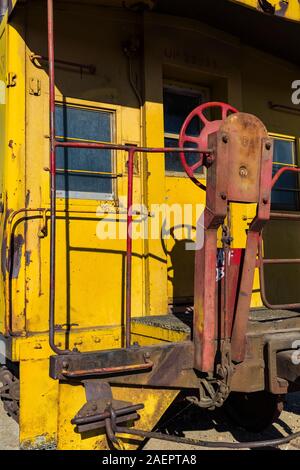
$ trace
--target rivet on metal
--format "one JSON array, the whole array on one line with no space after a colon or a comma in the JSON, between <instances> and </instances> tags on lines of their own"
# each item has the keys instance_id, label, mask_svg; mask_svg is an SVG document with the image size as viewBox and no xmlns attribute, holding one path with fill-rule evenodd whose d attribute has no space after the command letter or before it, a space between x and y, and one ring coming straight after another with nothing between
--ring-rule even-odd
<instances>
[{"instance_id":1,"label":"rivet on metal","mask_svg":"<svg viewBox=\"0 0 300 470\"><path fill-rule=\"evenodd\" d=\"M224 143L228 143L228 137L225 133L222 137L223 144Z\"/></svg>"},{"instance_id":2,"label":"rivet on metal","mask_svg":"<svg viewBox=\"0 0 300 470\"><path fill-rule=\"evenodd\" d=\"M248 171L246 167L245 166L241 166L239 170L239 173L241 177L247 177L248 173Z\"/></svg>"},{"instance_id":3,"label":"rivet on metal","mask_svg":"<svg viewBox=\"0 0 300 470\"><path fill-rule=\"evenodd\" d=\"M271 148L271 143L270 142L266 142L265 146L266 150L270 150Z\"/></svg>"}]
</instances>

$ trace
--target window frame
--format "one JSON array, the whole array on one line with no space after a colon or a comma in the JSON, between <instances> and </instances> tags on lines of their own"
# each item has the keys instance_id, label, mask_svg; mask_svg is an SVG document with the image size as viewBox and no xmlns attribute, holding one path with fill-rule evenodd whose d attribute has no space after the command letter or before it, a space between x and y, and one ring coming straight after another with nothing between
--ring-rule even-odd
<instances>
[{"instance_id":1,"label":"window frame","mask_svg":"<svg viewBox=\"0 0 300 470\"><path fill-rule=\"evenodd\" d=\"M181 95L197 97L197 96L202 95L205 102L209 101L211 91L209 87L193 85L171 81L164 81L163 86L163 91L170 91ZM181 171L167 170L165 167L165 176L182 177L188 177L184 169ZM166 133L164 130L164 143L166 138L174 139L179 138L179 134ZM203 166L201 173L197 173L197 176L202 179L206 179L206 170ZM164 101L163 103L163 115L164 113ZM165 130L165 122L164 124L164 128Z\"/></svg>"},{"instance_id":2,"label":"window frame","mask_svg":"<svg viewBox=\"0 0 300 470\"><path fill-rule=\"evenodd\" d=\"M111 170L112 188L111 193L76 191L56 190L56 196L57 202L72 201L85 205L93 202L94 201L100 201L108 202L117 201L117 166L116 151L111 149L111 156L112 166ZM69 100L61 99L63 100L55 99L55 106L69 107L76 108L83 110L101 112L107 113L111 115L111 142L95 141L78 138L74 137L69 139L70 141L93 142L106 144L115 142L117 131L116 127L117 115L117 108L103 106L101 103L89 102L82 100L75 100L67 99ZM91 174L94 172L86 170ZM56 135L56 139L60 137Z\"/></svg>"},{"instance_id":3,"label":"window frame","mask_svg":"<svg viewBox=\"0 0 300 470\"><path fill-rule=\"evenodd\" d=\"M282 163L273 161L272 164L284 167L284 166L299 167L300 145L300 141L299 137L292 135L283 134L279 133L269 132L268 134L272 139L277 140L283 140L289 142L293 142L295 151L294 154L294 158L295 164L290 164ZM298 190L295 191L297 200L296 204L297 208L295 209L272 209L271 207L271 212L290 213L295 213L300 212L300 177L299 173L295 173L298 181Z\"/></svg>"}]
</instances>

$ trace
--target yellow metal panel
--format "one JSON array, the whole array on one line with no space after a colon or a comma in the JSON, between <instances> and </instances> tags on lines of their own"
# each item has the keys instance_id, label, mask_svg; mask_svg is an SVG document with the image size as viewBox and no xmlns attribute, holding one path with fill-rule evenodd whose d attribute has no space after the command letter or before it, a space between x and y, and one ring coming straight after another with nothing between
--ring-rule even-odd
<instances>
[{"instance_id":1,"label":"yellow metal panel","mask_svg":"<svg viewBox=\"0 0 300 470\"><path fill-rule=\"evenodd\" d=\"M6 27L1 28L0 45L0 152L1 156L0 161L0 188L1 196L0 203L3 204L5 199L3 194L4 178L4 172L5 160L7 145L7 125L6 121L7 117L7 90L6 86L7 66L7 31ZM3 290L1 287L0 292L0 331L4 331L5 327L4 322L5 303L3 294ZM4 232L4 219L1 215L0 222L0 233L2 239Z\"/></svg>"},{"instance_id":2,"label":"yellow metal panel","mask_svg":"<svg viewBox=\"0 0 300 470\"><path fill-rule=\"evenodd\" d=\"M29 449L27 448L42 447L47 448L55 445L56 441L58 412L58 391L59 383L49 377L49 359L28 360L20 361L20 390L21 394L20 405L20 443L22 448Z\"/></svg>"},{"instance_id":3,"label":"yellow metal panel","mask_svg":"<svg viewBox=\"0 0 300 470\"><path fill-rule=\"evenodd\" d=\"M57 445L59 450L100 450L109 449L105 435L91 432L83 434L75 433L74 428L70 421L77 413L86 401L85 394L83 386L74 386L61 383L59 389L59 409L58 432L58 441ZM112 387L113 397L117 399L130 402L134 404L141 403L145 403L145 408L139 412L140 418L136 424L136 428L147 430L152 430L155 425L176 397L179 391L175 390L156 389L116 387ZM124 436L120 439L125 449L131 450L137 448L136 437Z\"/></svg>"},{"instance_id":4,"label":"yellow metal panel","mask_svg":"<svg viewBox=\"0 0 300 470\"><path fill-rule=\"evenodd\" d=\"M8 39L7 90L7 131L5 143L6 149L6 155L4 171L5 210L7 217L10 212L24 206L25 194L25 82L25 44L22 36L24 32L23 25L23 16L21 15L16 22L15 27L8 25L7 28ZM25 306L24 301L25 293L24 289L25 279L25 271L21 268L25 263L25 235L24 226L16 224L12 226L12 243L14 247L14 256L12 261L11 278L11 292L14 292L14 301L11 307L12 319L11 323L12 329L16 332L22 332L25 328Z\"/></svg>"},{"instance_id":5,"label":"yellow metal panel","mask_svg":"<svg viewBox=\"0 0 300 470\"><path fill-rule=\"evenodd\" d=\"M298 0L290 0L286 2L279 0L267 0L271 5L275 7L275 15L291 20L300 21L300 6ZM238 3L254 9L258 9L261 11L258 4L258 0L230 0L236 3Z\"/></svg>"},{"instance_id":6,"label":"yellow metal panel","mask_svg":"<svg viewBox=\"0 0 300 470\"><path fill-rule=\"evenodd\" d=\"M145 324L141 324L133 322L132 325L132 333L134 338L138 343L139 345L144 346L158 343L159 342L178 342L188 340L190 335L185 332L175 331L170 329L153 326Z\"/></svg>"},{"instance_id":7,"label":"yellow metal panel","mask_svg":"<svg viewBox=\"0 0 300 470\"><path fill-rule=\"evenodd\" d=\"M81 352L117 348L121 346L122 342L121 327L111 327L107 328L103 327L99 328L80 329L69 332L65 329L56 332L56 342L59 347L64 347L67 343L72 351L75 347ZM34 334L27 337L14 337L11 341L11 361L26 361L49 358L49 356L54 354L49 345L48 332Z\"/></svg>"},{"instance_id":8,"label":"yellow metal panel","mask_svg":"<svg viewBox=\"0 0 300 470\"><path fill-rule=\"evenodd\" d=\"M142 111L144 129L141 129L141 111L127 78L127 65L121 49L122 40L140 27L139 19L128 12L101 10L102 23L99 29L99 12L85 7L85 24L89 25L84 38L94 44L99 44L99 51L89 50L89 60L97 62L97 77L86 77L57 68L56 100L113 110L116 118L116 142L141 144L143 135L147 146L163 146L163 114L162 91L164 75L210 86L215 95L236 105L244 103L245 110L259 115L273 132L298 133L297 117L270 113L264 93L272 81L272 100L282 102L290 99L290 84L298 69L244 47L220 32L216 33L204 26L188 20L164 17L160 26L157 15L145 14L144 48L145 100ZM125 241L112 240L100 241L96 233L100 217L95 213L99 204L102 217L107 205L112 212L126 193L127 177L125 154L118 159L116 170L122 175L118 179L116 200L109 204L102 201L70 200L68 209L77 213L58 220L58 238L56 345L75 347L82 351L121 347L121 325L124 313L124 265ZM58 415L59 448L106 448L105 440L101 436L85 439L76 434L70 420L85 401L83 386L60 385L48 377L48 358L51 353L47 338L48 316L49 236L40 237L44 222L40 214L25 222L21 216L16 219L14 235L26 238L19 251L21 265L18 276L12 280L13 328L24 333L24 310L26 306L26 326L29 336L12 339L12 361L21 361L21 440L24 446L54 443L57 432ZM7 72L16 73L16 86L8 88L9 117L6 137L0 143L5 149L4 187L9 196L7 208L15 210L27 204L31 207L49 207L48 138L48 79L46 67L35 68L28 57L33 52L38 52L46 40L40 19L45 13L39 1L28 17L27 44L25 51L22 14L17 10L8 31L9 48ZM165 252L160 240L134 241L133 280L133 315L167 313L167 299L174 296L174 279L167 280L167 268L174 268L174 243L170 239ZM205 195L186 178L165 176L164 155L147 155L143 170L139 167L134 178L134 198L136 202L144 202L150 211L151 204L203 203ZM71 58L80 62L85 61L85 45L77 33L83 22L79 4L64 7L57 16L56 36L60 58ZM115 388L115 396L135 402L144 401L147 406L137 427L151 429L176 395L177 391ZM255 206L235 205L232 209L233 248L245 247L246 231L255 213ZM133 325L133 339L143 345L184 339L186 334ZM192 295L192 254L187 267L180 272L186 252L176 257L180 288L179 295ZM252 306L261 305L256 272ZM40 94L29 93L32 80L40 82ZM298 233L291 228L288 241L297 239ZM66 201L58 200L58 210L65 210ZM124 217L117 216L118 224L124 226ZM1 57L5 47L5 39L0 44ZM72 13L71 27L67 27L67 18ZM25 164L25 121L26 125L26 169ZM4 327L1 307L0 328ZM287 229L281 224L279 236ZM66 323L71 323L71 333L67 331ZM2 284L0 306L3 305ZM110 229L117 224L111 221Z\"/></svg>"},{"instance_id":9,"label":"yellow metal panel","mask_svg":"<svg viewBox=\"0 0 300 470\"><path fill-rule=\"evenodd\" d=\"M127 175L125 153L118 151L116 171L119 175L116 186L116 198L114 202L71 199L67 201L58 198L57 205L58 210L70 213L66 216L61 212L57 224L57 283L56 324L70 323L81 328L103 325L120 325L124 317L124 286L125 282L126 220L124 215L117 216L116 207L121 206L124 213L124 200L127 194ZM31 53L37 52L40 43L46 42L46 36L39 23L39 19L42 12L39 8L30 15L28 37L27 64L27 172L26 181L28 189L27 200L30 207L49 207L49 175L47 171L49 154L48 93L48 82L47 71L43 68L39 69L34 66L29 58ZM42 217L32 217L28 223L27 240L27 250L31 257L26 267L27 289L26 293L27 327L29 331L38 331L47 329L49 266L49 237L38 237L43 224ZM106 93L114 94L118 92L113 87L109 90L104 88L91 77L84 77L85 82L93 82L80 98L69 98L65 92L65 71L57 67L57 85L56 94L57 100L80 106L89 106L113 111L115 119L114 142L140 144L140 110L135 107L108 104ZM145 313L143 243L139 240L133 240L133 294L132 305L133 315L139 316ZM57 31L64 30L68 14L74 14L73 26L80 23L79 7L67 6L56 19ZM114 36L114 29L107 22L106 31L97 29L97 18L93 16L87 36L98 37L97 42L104 42L96 35L106 34L107 45ZM65 56L73 56L78 41L78 49L82 48L79 37L70 43L58 32L57 41L62 45ZM109 240L100 240L98 231L107 210L113 213L106 217L108 228L113 234ZM78 95L82 86L82 77L76 71L70 85L74 96ZM140 172L134 178L134 202L141 203ZM32 79L40 82L40 95L30 93L30 84ZM97 69L103 69L103 57L97 53L96 62ZM115 62L123 60L122 50L118 49L112 53L116 55ZM129 88L129 83L122 81L122 89ZM123 234L121 240L117 239L118 231ZM40 120L34 119L37 115L42 116ZM78 61L85 61L83 55ZM120 12L121 16L128 13ZM70 82L67 76L68 86Z\"/></svg>"}]
</instances>

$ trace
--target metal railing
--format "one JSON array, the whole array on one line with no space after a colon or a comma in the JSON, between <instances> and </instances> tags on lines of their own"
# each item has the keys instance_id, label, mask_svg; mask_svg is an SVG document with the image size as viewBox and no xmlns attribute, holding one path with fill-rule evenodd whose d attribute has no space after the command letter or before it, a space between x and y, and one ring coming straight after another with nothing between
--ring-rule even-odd
<instances>
[{"instance_id":1,"label":"metal railing","mask_svg":"<svg viewBox=\"0 0 300 470\"><path fill-rule=\"evenodd\" d=\"M258 246L259 269L260 279L260 290L261 296L263 303L267 308L274 309L300 309L300 303L272 304L267 300L265 281L265 277L264 268L265 265L277 265L300 264L300 258L264 258L263 256L262 235L261 235ZM281 220L300 221L300 214L274 212L276 213L271 214L271 219ZM271 188L272 189L283 173L288 172L300 173L300 168L290 167L283 167L279 169L272 179Z\"/></svg>"},{"instance_id":2,"label":"metal railing","mask_svg":"<svg viewBox=\"0 0 300 470\"><path fill-rule=\"evenodd\" d=\"M48 57L49 79L49 104L50 144L50 274L49 297L49 343L52 350L57 354L67 354L72 352L69 350L63 350L57 347L55 343L55 291L56 281L55 277L56 257L56 176L57 172L56 165L56 149L60 147L66 148L93 149L124 151L128 152L128 176L127 199L127 232L126 255L126 280L125 323L125 342L126 348L130 347L131 341L131 294L132 272L132 213L131 209L133 198L134 154L139 153L178 153L182 152L187 153L195 153L207 155L212 153L211 149L185 148L174 148L170 147L162 148L156 148L138 147L127 145L107 144L84 142L63 142L56 139L55 126L55 65L54 42L54 31L53 0L47 0L48 38Z\"/></svg>"}]
</instances>

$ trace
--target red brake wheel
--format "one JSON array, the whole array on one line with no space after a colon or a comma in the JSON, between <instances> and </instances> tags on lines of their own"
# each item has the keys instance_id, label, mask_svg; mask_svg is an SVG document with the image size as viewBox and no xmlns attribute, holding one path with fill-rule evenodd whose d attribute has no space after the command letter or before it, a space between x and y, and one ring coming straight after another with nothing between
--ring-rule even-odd
<instances>
[{"instance_id":1,"label":"red brake wheel","mask_svg":"<svg viewBox=\"0 0 300 470\"><path fill-rule=\"evenodd\" d=\"M202 104L193 110L186 118L180 131L179 138L179 147L184 147L188 143L196 144L195 149L195 153L199 149L208 149L208 136L213 133L219 130L221 123L226 119L229 114L238 112L238 110L230 105L222 102L208 102ZM199 187L206 190L206 186L201 183L196 177L195 172L200 166L203 166L203 154L199 154L199 160L191 165L187 163L185 152L180 152L180 157L182 165L187 174L194 183ZM193 118L198 118L203 126L202 130L198 136L190 136L187 132ZM221 115L222 119L219 120L209 121L204 114L205 109L214 108L221 108Z\"/></svg>"}]
</instances>

